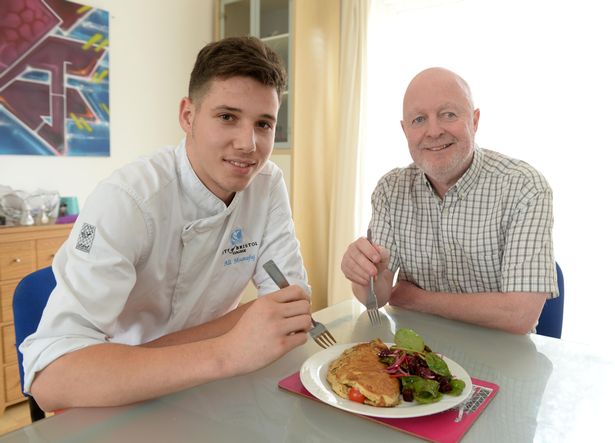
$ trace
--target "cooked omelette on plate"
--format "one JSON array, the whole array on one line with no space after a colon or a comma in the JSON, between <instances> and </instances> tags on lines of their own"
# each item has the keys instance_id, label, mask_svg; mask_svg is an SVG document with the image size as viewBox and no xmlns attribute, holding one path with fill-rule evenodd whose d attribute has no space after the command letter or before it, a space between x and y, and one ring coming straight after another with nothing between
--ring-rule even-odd
<instances>
[{"instance_id":1,"label":"cooked omelette on plate","mask_svg":"<svg viewBox=\"0 0 615 443\"><path fill-rule=\"evenodd\" d=\"M356 345L344 351L341 356L332 362L327 373L327 380L335 393L344 398L364 403L372 406L389 407L395 406L400 403L400 385L398 380L394 378L386 371L387 365L380 362L379 356L382 351L389 349L379 338L370 342Z\"/></svg>"},{"instance_id":2,"label":"cooked omelette on plate","mask_svg":"<svg viewBox=\"0 0 615 443\"><path fill-rule=\"evenodd\" d=\"M393 407L399 405L402 400L422 404L439 402L444 394L459 396L465 388L465 382L453 376L442 356L434 353L417 333L410 329L402 328L395 333L395 344L389 347L379 339L355 345L347 349L329 365L326 378L332 389L339 396L356 402L379 407Z\"/></svg>"}]
</instances>

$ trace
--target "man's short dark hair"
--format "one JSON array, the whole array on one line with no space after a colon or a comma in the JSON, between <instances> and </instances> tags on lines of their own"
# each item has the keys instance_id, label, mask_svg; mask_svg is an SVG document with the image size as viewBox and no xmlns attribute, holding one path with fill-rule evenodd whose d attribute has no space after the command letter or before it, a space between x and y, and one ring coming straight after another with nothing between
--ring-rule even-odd
<instances>
[{"instance_id":1,"label":"man's short dark hair","mask_svg":"<svg viewBox=\"0 0 615 443\"><path fill-rule=\"evenodd\" d=\"M245 36L247 37L231 37L210 43L201 49L198 55L190 77L189 90L189 97L194 102L198 101L203 94L207 92L210 82L215 79L226 79L238 76L249 77L266 86L275 87L279 98L286 87L287 75L281 59L274 51L257 38Z\"/></svg>"}]
</instances>

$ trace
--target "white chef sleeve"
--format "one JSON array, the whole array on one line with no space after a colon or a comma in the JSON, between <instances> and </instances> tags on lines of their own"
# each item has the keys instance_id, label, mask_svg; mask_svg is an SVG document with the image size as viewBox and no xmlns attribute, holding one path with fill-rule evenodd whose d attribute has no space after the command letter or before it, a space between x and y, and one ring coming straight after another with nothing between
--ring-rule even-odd
<instances>
[{"instance_id":1,"label":"white chef sleeve","mask_svg":"<svg viewBox=\"0 0 615 443\"><path fill-rule=\"evenodd\" d=\"M20 347L23 356L24 374L24 387L27 393L36 373L64 354L92 345L106 342L112 339L114 325L136 281L135 265L147 254L151 236L139 202L118 186L110 183L102 183L91 194L76 222L69 237L56 256L53 262L53 269L57 284L51 295L36 333L27 337Z\"/></svg>"}]
</instances>

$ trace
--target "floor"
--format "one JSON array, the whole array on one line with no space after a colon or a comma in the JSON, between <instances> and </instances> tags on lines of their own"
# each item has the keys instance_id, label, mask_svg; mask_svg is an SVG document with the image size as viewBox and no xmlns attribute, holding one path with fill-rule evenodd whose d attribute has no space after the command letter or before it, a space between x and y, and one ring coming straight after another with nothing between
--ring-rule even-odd
<instances>
[{"instance_id":1,"label":"floor","mask_svg":"<svg viewBox=\"0 0 615 443\"><path fill-rule=\"evenodd\" d=\"M20 428L31 423L28 404L27 402L23 402L7 407L3 415L0 415L0 436Z\"/></svg>"}]
</instances>

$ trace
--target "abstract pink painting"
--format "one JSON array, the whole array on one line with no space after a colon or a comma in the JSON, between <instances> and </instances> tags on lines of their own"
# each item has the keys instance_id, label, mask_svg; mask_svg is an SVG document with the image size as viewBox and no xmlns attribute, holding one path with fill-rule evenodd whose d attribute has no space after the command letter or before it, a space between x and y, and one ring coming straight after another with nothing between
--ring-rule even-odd
<instances>
[{"instance_id":1,"label":"abstract pink painting","mask_svg":"<svg viewBox=\"0 0 615 443\"><path fill-rule=\"evenodd\" d=\"M95 156L109 156L109 12L63 0L1 0L0 5L0 155Z\"/></svg>"}]
</instances>

